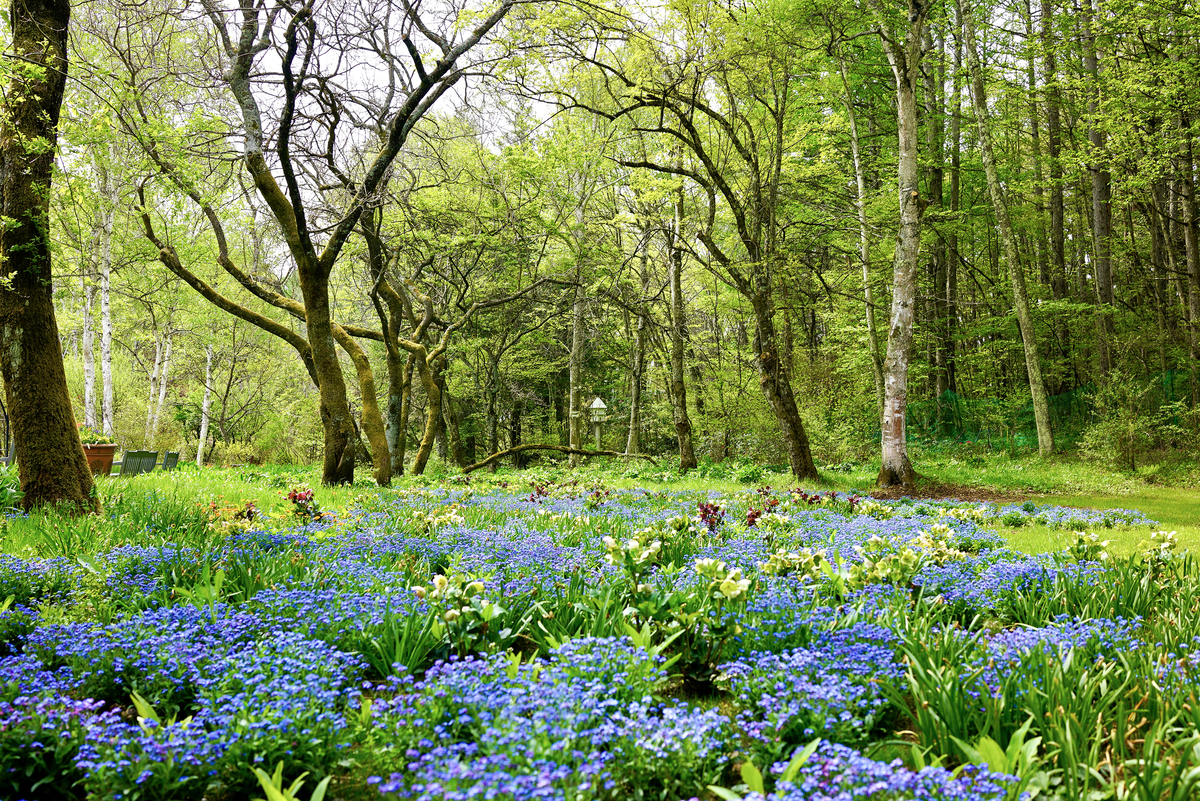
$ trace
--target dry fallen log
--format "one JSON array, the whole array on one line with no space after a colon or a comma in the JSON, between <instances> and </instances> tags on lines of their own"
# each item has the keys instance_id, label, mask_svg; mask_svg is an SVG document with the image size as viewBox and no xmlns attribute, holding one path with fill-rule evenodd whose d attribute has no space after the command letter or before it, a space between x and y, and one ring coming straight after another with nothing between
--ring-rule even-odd
<instances>
[{"instance_id":1,"label":"dry fallen log","mask_svg":"<svg viewBox=\"0 0 1200 801\"><path fill-rule=\"evenodd\" d=\"M603 450L587 450L556 445L542 444L522 444L490 455L484 459L461 469L464 475L484 467L502 458L526 451L533 450L547 450L588 457L598 456L632 458L644 459L657 466L656 462L652 457L641 454L628 454L620 452Z\"/></svg>"}]
</instances>

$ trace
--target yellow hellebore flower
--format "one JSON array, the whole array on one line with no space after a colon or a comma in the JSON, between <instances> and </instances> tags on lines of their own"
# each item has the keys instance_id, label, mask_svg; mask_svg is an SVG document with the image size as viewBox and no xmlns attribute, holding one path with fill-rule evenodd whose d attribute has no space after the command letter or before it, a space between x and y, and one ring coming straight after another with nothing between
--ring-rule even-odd
<instances>
[{"instance_id":1,"label":"yellow hellebore flower","mask_svg":"<svg viewBox=\"0 0 1200 801\"><path fill-rule=\"evenodd\" d=\"M740 571L734 571L720 584L719 589L721 593L729 600L733 600L748 590L750 583L748 579L739 579Z\"/></svg>"},{"instance_id":2,"label":"yellow hellebore flower","mask_svg":"<svg viewBox=\"0 0 1200 801\"><path fill-rule=\"evenodd\" d=\"M416 595L420 599L425 599L426 595L426 589L421 586L414 586L410 588Z\"/></svg>"}]
</instances>

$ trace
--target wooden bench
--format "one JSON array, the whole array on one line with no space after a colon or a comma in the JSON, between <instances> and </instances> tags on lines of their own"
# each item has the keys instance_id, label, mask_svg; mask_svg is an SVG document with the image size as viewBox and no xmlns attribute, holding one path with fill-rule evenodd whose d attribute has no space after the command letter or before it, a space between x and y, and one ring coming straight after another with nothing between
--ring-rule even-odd
<instances>
[{"instance_id":1,"label":"wooden bench","mask_svg":"<svg viewBox=\"0 0 1200 801\"><path fill-rule=\"evenodd\" d=\"M151 472L157 467L164 471L176 470L178 467L180 452L165 452L161 463L157 461L158 451L126 451L122 460L113 462L113 469L115 474L120 476L137 475L143 473Z\"/></svg>"},{"instance_id":2,"label":"wooden bench","mask_svg":"<svg viewBox=\"0 0 1200 801\"><path fill-rule=\"evenodd\" d=\"M158 451L135 451L125 451L123 458L120 462L114 462L114 468L118 468L117 476L133 476L152 471L157 464Z\"/></svg>"}]
</instances>

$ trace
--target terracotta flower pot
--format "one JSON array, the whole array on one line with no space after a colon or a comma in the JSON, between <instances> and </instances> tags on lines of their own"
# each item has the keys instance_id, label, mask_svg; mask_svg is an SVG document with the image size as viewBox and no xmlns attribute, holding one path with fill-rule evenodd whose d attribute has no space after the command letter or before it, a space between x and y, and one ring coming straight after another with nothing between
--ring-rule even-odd
<instances>
[{"instance_id":1,"label":"terracotta flower pot","mask_svg":"<svg viewBox=\"0 0 1200 801\"><path fill-rule=\"evenodd\" d=\"M111 472L115 454L119 445L115 443L96 443L94 444L84 444L83 446L89 467L94 475L106 475Z\"/></svg>"}]
</instances>

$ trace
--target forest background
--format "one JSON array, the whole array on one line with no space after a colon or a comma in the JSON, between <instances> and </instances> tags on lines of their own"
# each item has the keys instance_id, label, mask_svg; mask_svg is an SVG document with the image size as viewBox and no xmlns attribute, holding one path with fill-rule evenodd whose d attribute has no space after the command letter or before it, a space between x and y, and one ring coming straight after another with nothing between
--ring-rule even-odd
<instances>
[{"instance_id":1,"label":"forest background","mask_svg":"<svg viewBox=\"0 0 1200 801\"><path fill-rule=\"evenodd\" d=\"M683 465L733 457L805 467L799 440L818 467L878 459L885 400L899 398L909 440L979 442L1011 450L1072 448L1125 467L1188 455L1200 441L1200 250L1197 246L1195 120L1200 111L1200 25L1194 4L1041 0L969 6L766 0L642 4L329 2L303 4L153 1L76 3L51 208L58 324L77 419L132 448L180 449L199 462L313 462L329 454L308 342L298 240L344 238L327 290L358 460L381 477L422 471L433 453L462 466L522 442L591 445L586 407L598 396L607 404L601 446L631 453L679 453ZM484 30L410 116L393 159L373 174L407 98L449 58L445 47ZM261 136L264 169L281 180L301 224L288 227L246 154L251 136ZM257 95L260 131L250 125L237 68L250 62L244 81ZM907 387L889 391L889 379L903 366ZM921 247L905 241L904 214Z\"/></svg>"}]
</instances>

